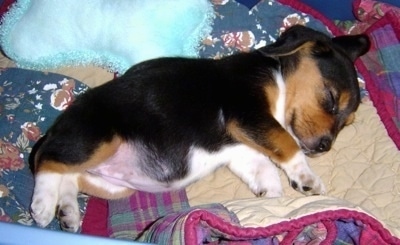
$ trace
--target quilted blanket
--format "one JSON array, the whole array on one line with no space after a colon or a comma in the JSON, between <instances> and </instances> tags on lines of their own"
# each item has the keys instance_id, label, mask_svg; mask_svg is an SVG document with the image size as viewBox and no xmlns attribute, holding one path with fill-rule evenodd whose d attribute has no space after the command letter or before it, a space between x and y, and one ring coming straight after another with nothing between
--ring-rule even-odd
<instances>
[{"instance_id":1,"label":"quilted blanket","mask_svg":"<svg viewBox=\"0 0 400 245\"><path fill-rule=\"evenodd\" d=\"M355 123L342 131L331 151L322 157L310 159L311 166L321 177L327 186L328 196L305 197L292 190L282 174L285 197L273 199L256 198L238 178L224 168L181 191L168 193L152 194L139 192L127 199L110 201L80 196L80 208L83 216L82 233L124 239L158 243L223 244L400 244L400 154L397 147L400 142L398 124L398 67L395 60L399 55L399 24L392 7L386 8L367 21L360 17L357 23L338 23L342 30L314 10L294 0L264 0L249 8L232 0L214 0L215 17L212 32L205 38L199 49L200 56L214 59L237 52L244 52L272 42L286 28L294 24L303 24L336 36L345 31L366 30L374 42L372 51L357 63L363 103L357 112ZM45 131L58 114L78 95L86 90L88 86L97 86L112 78L113 74L96 67L69 67L48 71L36 71L12 68L15 64L6 57L0 57L0 220L31 226L35 225L29 213L29 206L33 185L33 180L27 162L32 145ZM54 220L48 228L58 230L59 224ZM354 1L355 9L359 8L364 1Z\"/></svg>"}]
</instances>

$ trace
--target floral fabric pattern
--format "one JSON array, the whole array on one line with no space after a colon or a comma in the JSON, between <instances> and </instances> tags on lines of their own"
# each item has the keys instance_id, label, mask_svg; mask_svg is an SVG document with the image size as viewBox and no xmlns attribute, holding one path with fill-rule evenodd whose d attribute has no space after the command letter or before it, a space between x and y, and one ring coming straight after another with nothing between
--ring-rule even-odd
<instances>
[{"instance_id":1,"label":"floral fabric pattern","mask_svg":"<svg viewBox=\"0 0 400 245\"><path fill-rule=\"evenodd\" d=\"M72 79L56 74L33 71L14 68L8 68L0 70L0 185L0 221L20 223L26 225L35 225L30 215L29 208L34 185L33 176L29 168L28 160L32 147L35 143L45 132L62 110L64 110L73 100L78 95L87 90L86 86ZM49 229L59 229L57 222L51 222ZM85 200L82 198L81 203L83 212Z\"/></svg>"},{"instance_id":2,"label":"floral fabric pattern","mask_svg":"<svg viewBox=\"0 0 400 245\"><path fill-rule=\"evenodd\" d=\"M274 0L265 0L261 1L250 10L245 6L233 0L226 0L224 1L213 1L216 14L213 25L213 29L209 36L205 39L200 50L200 56L210 58L218 58L222 56L226 56L238 52L246 52L266 45L274 42L281 33L291 26L297 24L302 24L329 34L329 30L320 22L315 20L312 16L302 13L288 6L283 5Z\"/></svg>"}]
</instances>

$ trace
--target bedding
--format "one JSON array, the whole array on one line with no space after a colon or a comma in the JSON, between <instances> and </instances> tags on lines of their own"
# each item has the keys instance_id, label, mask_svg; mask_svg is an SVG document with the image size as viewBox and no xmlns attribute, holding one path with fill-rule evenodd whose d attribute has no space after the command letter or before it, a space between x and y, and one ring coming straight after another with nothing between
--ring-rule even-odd
<instances>
[{"instance_id":1,"label":"bedding","mask_svg":"<svg viewBox=\"0 0 400 245\"><path fill-rule=\"evenodd\" d=\"M51 124L62 110L78 95L86 90L87 86L69 77L53 73L46 73L38 71L32 71L15 68L2 68L0 72L0 148L0 221L10 221L32 226L33 221L29 213L29 208L31 197L33 190L33 177L30 172L28 163L29 155L33 145ZM49 228L52 229L59 229L57 222L53 222ZM82 213L85 206L85 197L80 200Z\"/></svg>"},{"instance_id":2,"label":"bedding","mask_svg":"<svg viewBox=\"0 0 400 245\"><path fill-rule=\"evenodd\" d=\"M399 101L400 95L398 81L400 73L398 66L398 59L400 52L399 39L400 41L400 8L389 5L381 2L370 0L358 0L353 3L354 12L356 13L357 21L345 22L337 22L338 26L342 28L345 33L354 34L365 32L369 35L372 41L372 46L370 52L362 58L363 64L365 65L367 76L370 76L367 90L371 91L371 98L378 110L378 114L380 115L389 134L396 144L398 148L400 147L399 120Z\"/></svg>"},{"instance_id":3,"label":"bedding","mask_svg":"<svg viewBox=\"0 0 400 245\"><path fill-rule=\"evenodd\" d=\"M370 23L367 32L373 40L373 48L369 54L358 61L362 102L357 113L355 122L342 131L330 152L320 157L310 159L310 163L326 184L328 195L305 197L291 189L282 174L282 180L285 186L285 197L272 199L256 198L240 180L225 168L178 192L153 194L138 192L127 199L110 201L80 196L81 211L84 216L81 233L123 239L167 243L278 244L400 244L400 161L398 127L397 73L399 68L393 65L393 55L399 50L398 25L390 14ZM28 155L33 144L72 99L90 87L96 86L113 78L113 73L95 66L62 67L58 69L37 71L14 68L15 64L4 56L0 60L0 167L0 221L13 222L31 226L35 225L29 214L29 204L33 183L28 164ZM234 0L212 1L215 14L212 31L204 39L198 49L200 57L216 58L236 52L244 52L272 42L285 28L294 24L303 24L333 35L340 35L342 31L318 12L296 1L262 1L250 9ZM57 222L53 221L48 229L59 229ZM384 42L381 37L388 37Z\"/></svg>"}]
</instances>

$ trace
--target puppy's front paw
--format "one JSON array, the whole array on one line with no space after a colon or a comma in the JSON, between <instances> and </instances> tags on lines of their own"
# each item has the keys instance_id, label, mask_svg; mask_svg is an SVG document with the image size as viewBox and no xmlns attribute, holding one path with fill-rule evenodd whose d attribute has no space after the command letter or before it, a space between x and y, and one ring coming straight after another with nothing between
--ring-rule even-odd
<instances>
[{"instance_id":1,"label":"puppy's front paw","mask_svg":"<svg viewBox=\"0 0 400 245\"><path fill-rule=\"evenodd\" d=\"M322 195L326 194L326 190L324 185L322 181L318 176L313 173L308 164L305 156L302 152L298 152L290 161L281 165L283 170L285 171L289 179L291 186L296 190L306 195Z\"/></svg>"},{"instance_id":2,"label":"puppy's front paw","mask_svg":"<svg viewBox=\"0 0 400 245\"><path fill-rule=\"evenodd\" d=\"M304 173L297 177L300 177L296 179L289 179L290 183L291 186L296 190L306 195L322 195L326 194L325 186L318 176L317 176L312 173L308 175Z\"/></svg>"}]
</instances>

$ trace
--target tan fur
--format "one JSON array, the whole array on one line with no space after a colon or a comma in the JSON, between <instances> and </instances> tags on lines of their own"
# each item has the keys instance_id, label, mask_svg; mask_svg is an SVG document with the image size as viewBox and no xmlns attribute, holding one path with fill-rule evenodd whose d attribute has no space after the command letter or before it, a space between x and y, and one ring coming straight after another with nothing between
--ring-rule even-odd
<instances>
[{"instance_id":1,"label":"tan fur","mask_svg":"<svg viewBox=\"0 0 400 245\"><path fill-rule=\"evenodd\" d=\"M36 168L36 172L44 172L69 173L76 173L83 172L90 168L94 167L98 165L106 160L110 157L115 154L122 141L119 137L115 137L109 142L103 142L91 156L91 157L88 161L74 165L68 165L64 163L60 162L52 161L44 161L40 163L35 163Z\"/></svg>"},{"instance_id":2,"label":"tan fur","mask_svg":"<svg viewBox=\"0 0 400 245\"><path fill-rule=\"evenodd\" d=\"M268 107L270 108L265 108L270 111L271 114L275 114L275 108L276 102L278 98L279 90L276 85L268 85L263 88L264 90L268 105L270 106Z\"/></svg>"},{"instance_id":3,"label":"tan fur","mask_svg":"<svg viewBox=\"0 0 400 245\"><path fill-rule=\"evenodd\" d=\"M228 131L232 137L240 142L249 146L263 153L268 156L274 161L278 163L285 162L290 159L300 150L297 144L292 137L287 131L282 128L276 128L269 130L265 132L266 136L264 137L266 140L263 145L256 144L241 128L238 122L234 121L229 122L227 127Z\"/></svg>"},{"instance_id":4,"label":"tan fur","mask_svg":"<svg viewBox=\"0 0 400 245\"><path fill-rule=\"evenodd\" d=\"M305 43L287 53L282 53L278 55L281 56L286 56L294 54L297 52L304 52L304 51L309 53L314 47L314 42L305 42Z\"/></svg>"},{"instance_id":5,"label":"tan fur","mask_svg":"<svg viewBox=\"0 0 400 245\"><path fill-rule=\"evenodd\" d=\"M66 165L62 162L50 161L43 161L43 163L42 161L38 167L37 165L36 172L51 172L60 173L64 173L68 172L68 170L69 166Z\"/></svg>"},{"instance_id":6,"label":"tan fur","mask_svg":"<svg viewBox=\"0 0 400 245\"><path fill-rule=\"evenodd\" d=\"M340 110L341 110L345 109L348 105L349 101L351 97L351 96L350 92L346 91L343 91L340 95L338 103L339 109Z\"/></svg>"},{"instance_id":7,"label":"tan fur","mask_svg":"<svg viewBox=\"0 0 400 245\"><path fill-rule=\"evenodd\" d=\"M105 199L116 199L128 197L133 194L136 190L128 188L120 187L115 187L119 190L117 191L111 192L109 188L105 187L105 185L97 185L93 183L93 182L89 180L94 177L89 174L85 173L86 174L81 174L78 179L78 184L80 191L89 195L99 197Z\"/></svg>"},{"instance_id":8,"label":"tan fur","mask_svg":"<svg viewBox=\"0 0 400 245\"><path fill-rule=\"evenodd\" d=\"M296 118L297 132L302 137L309 138L313 136L322 136L328 134L334 123L334 118L320 107L320 102L322 99L324 88L321 75L317 66L317 65L313 59L305 55L300 61L299 68L286 78L287 91L286 114L286 121L290 123L294 115ZM316 91L321 91L320 93L316 93ZM319 94L322 97L318 97Z\"/></svg>"}]
</instances>

